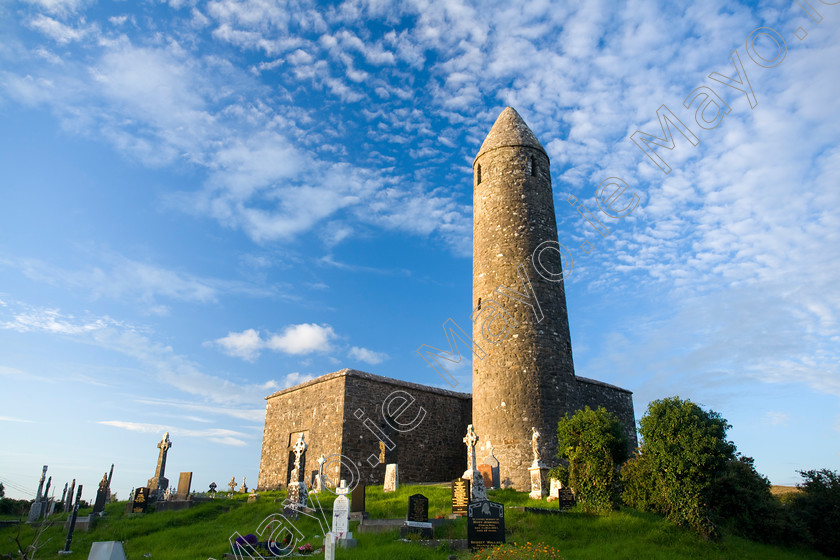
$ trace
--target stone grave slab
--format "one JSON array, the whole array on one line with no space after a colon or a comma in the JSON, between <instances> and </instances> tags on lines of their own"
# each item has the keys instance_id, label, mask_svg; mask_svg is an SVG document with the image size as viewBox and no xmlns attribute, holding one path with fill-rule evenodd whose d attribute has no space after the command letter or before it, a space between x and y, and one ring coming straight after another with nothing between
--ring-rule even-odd
<instances>
[{"instance_id":1,"label":"stone grave slab","mask_svg":"<svg viewBox=\"0 0 840 560\"><path fill-rule=\"evenodd\" d=\"M409 535L414 534L419 535L422 540L428 540L433 538L433 528L428 519L428 498L421 494L415 494L409 497L407 514L405 523L401 529L401 537L405 538Z\"/></svg>"},{"instance_id":2,"label":"stone grave slab","mask_svg":"<svg viewBox=\"0 0 840 560\"><path fill-rule=\"evenodd\" d=\"M482 464L477 467L479 473L483 479L484 485L487 489L493 488L493 484L492 467L487 464Z\"/></svg>"},{"instance_id":3,"label":"stone grave slab","mask_svg":"<svg viewBox=\"0 0 840 560\"><path fill-rule=\"evenodd\" d=\"M358 483L351 493L351 499L350 520L361 521L368 518L368 514L365 510L365 493L366 487L364 484Z\"/></svg>"},{"instance_id":4,"label":"stone grave slab","mask_svg":"<svg viewBox=\"0 0 840 560\"><path fill-rule=\"evenodd\" d=\"M468 513L467 509L470 502L470 480L463 478L459 478L452 481L452 511L453 515L464 516Z\"/></svg>"},{"instance_id":5,"label":"stone grave slab","mask_svg":"<svg viewBox=\"0 0 840 560\"><path fill-rule=\"evenodd\" d=\"M131 508L131 513L145 513L147 509L150 493L150 488L146 487L140 487L135 490L134 499Z\"/></svg>"},{"instance_id":6,"label":"stone grave slab","mask_svg":"<svg viewBox=\"0 0 840 560\"><path fill-rule=\"evenodd\" d=\"M467 533L468 547L472 550L480 550L486 548L491 548L505 543L504 504L498 503L486 500L471 503L468 508L468 516Z\"/></svg>"},{"instance_id":7,"label":"stone grave slab","mask_svg":"<svg viewBox=\"0 0 840 560\"><path fill-rule=\"evenodd\" d=\"M181 472L179 476L179 480L177 489L176 500L185 500L189 498L191 486L191 482L193 474L192 472Z\"/></svg>"},{"instance_id":8,"label":"stone grave slab","mask_svg":"<svg viewBox=\"0 0 840 560\"><path fill-rule=\"evenodd\" d=\"M126 560L126 558L123 547L121 542L117 541L108 541L106 542L94 542L89 553L88 560Z\"/></svg>"},{"instance_id":9,"label":"stone grave slab","mask_svg":"<svg viewBox=\"0 0 840 560\"><path fill-rule=\"evenodd\" d=\"M393 492L397 490L399 486L398 465L393 463L391 464L387 464L386 467L384 485L383 492Z\"/></svg>"}]
</instances>

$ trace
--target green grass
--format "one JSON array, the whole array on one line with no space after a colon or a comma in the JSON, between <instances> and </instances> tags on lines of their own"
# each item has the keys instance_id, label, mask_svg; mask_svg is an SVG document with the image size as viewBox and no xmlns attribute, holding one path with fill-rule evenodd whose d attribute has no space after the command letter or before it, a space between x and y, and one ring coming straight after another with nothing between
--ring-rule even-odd
<instances>
[{"instance_id":1,"label":"green grass","mask_svg":"<svg viewBox=\"0 0 840 560\"><path fill-rule=\"evenodd\" d=\"M767 560L818 559L824 557L810 550L772 547L729 536L716 543L704 541L689 531L676 527L657 516L625 509L601 517L571 510L559 516L534 514L511 510L506 511L507 545L489 556L486 552L481 556L501 559L554 558L559 556L529 552L536 543L543 543L567 560L622 559L679 560L744 559ZM258 503L247 504L244 496L214 500L183 511L154 513L141 516L125 516L125 502L107 505L107 514L91 532L75 532L70 559L86 559L94 541L123 541L128 560L154 558L167 560L220 558L229 548L229 538L235 533L255 533L260 522L272 514L281 512L282 492L262 493ZM397 530L379 534L358 533L356 523L351 523L351 530L359 542L358 548L337 551L340 560L445 559L452 553L465 560L473 556L464 551L452 552L446 544L431 548L419 544L399 542ZM449 486L402 486L396 493L383 494L381 487L368 487L365 507L373 518L404 518L410 494L422 493L429 499L429 518L444 517L451 513ZM50 518L56 523L45 530L36 559L57 558L56 552L63 547L66 535L63 525L65 513ZM528 499L527 494L508 490L490 491L491 499L513 506L550 507L554 504ZM436 529L436 537L443 539L466 539L466 519L458 519ZM296 525L314 548L322 544L322 530L317 521L302 518ZM17 549L11 540L17 533L17 527L0 528L0 557ZM31 542L36 528L25 525L21 529L21 542L25 545ZM333 496L326 493L319 496L329 523Z\"/></svg>"}]
</instances>

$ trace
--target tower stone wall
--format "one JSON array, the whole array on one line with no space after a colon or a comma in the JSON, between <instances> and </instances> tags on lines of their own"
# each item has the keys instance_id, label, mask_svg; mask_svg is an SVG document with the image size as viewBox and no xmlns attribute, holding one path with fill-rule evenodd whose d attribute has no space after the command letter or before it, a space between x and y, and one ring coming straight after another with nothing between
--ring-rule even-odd
<instances>
[{"instance_id":1,"label":"tower stone wall","mask_svg":"<svg viewBox=\"0 0 840 560\"><path fill-rule=\"evenodd\" d=\"M547 242L558 242L549 168L549 158L536 138L515 110L509 107L501 113L480 149L474 163L473 340L484 351L473 358L473 423L480 438L491 442L501 464L501 483L521 490L531 487L528 467L532 464L531 427L536 427L541 433L542 458L550 462L556 454L556 425L563 414L574 410L577 394L563 282L561 277L562 265L557 247L537 252Z\"/></svg>"}]
</instances>

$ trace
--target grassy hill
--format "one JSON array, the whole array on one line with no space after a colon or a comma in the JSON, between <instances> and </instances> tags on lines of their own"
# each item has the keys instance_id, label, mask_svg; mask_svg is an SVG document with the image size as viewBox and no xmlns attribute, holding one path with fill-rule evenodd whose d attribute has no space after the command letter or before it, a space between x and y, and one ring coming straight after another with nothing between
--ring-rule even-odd
<instances>
[{"instance_id":1,"label":"grassy hill","mask_svg":"<svg viewBox=\"0 0 840 560\"><path fill-rule=\"evenodd\" d=\"M482 553L481 558L533 559L562 558L566 560L623 559L679 560L730 559L820 559L824 556L809 550L772 547L729 536L717 543L703 541L690 532L672 525L656 516L623 509L610 515L598 516L571 511L558 516L536 514L513 510L506 510L506 533L508 544L499 551ZM89 532L75 532L72 546L73 554L63 558L86 560L93 541L123 541L127 559L204 560L210 557L220 560L230 547L231 535L255 533L265 518L282 511L281 503L274 500L284 497L282 492L262 493L259 502L248 504L244 495L216 499L183 511L130 516L124 515L125 501L106 506L107 515ZM452 554L461 560L475 557L466 551L450 551L446 544L431 548L419 544L399 542L398 530L377 534L359 533L354 522L350 528L358 542L358 549L338 550L336 558L381 560L446 559ZM444 517L451 512L449 486L402 486L397 493L383 494L380 486L367 488L366 505L372 519L405 518L408 496L419 492L429 497L429 517ZM54 524L43 531L35 558L56 558L67 537L63 524L66 514L52 517ZM526 493L500 490L489 492L491 498L508 506L552 507L548 503L528 499ZM321 546L322 526L314 519L304 519L294 524L313 547ZM466 519L459 519L436 529L436 537L442 539L466 539ZM18 550L12 540L18 533L18 527L0 527L0 559ZM20 540L25 545L31 543L36 529L24 524L20 529ZM320 494L327 521L331 521L332 493Z\"/></svg>"}]
</instances>

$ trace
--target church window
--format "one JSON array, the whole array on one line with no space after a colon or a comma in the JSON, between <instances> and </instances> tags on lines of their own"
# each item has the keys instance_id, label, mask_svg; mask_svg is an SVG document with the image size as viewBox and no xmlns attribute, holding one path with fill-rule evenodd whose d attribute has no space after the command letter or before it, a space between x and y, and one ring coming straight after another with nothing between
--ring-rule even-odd
<instances>
[{"instance_id":1,"label":"church window","mask_svg":"<svg viewBox=\"0 0 840 560\"><path fill-rule=\"evenodd\" d=\"M533 155L530 159L531 167L531 176L537 176L537 163Z\"/></svg>"}]
</instances>

